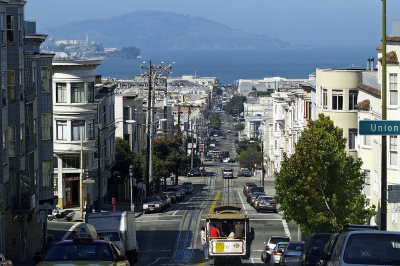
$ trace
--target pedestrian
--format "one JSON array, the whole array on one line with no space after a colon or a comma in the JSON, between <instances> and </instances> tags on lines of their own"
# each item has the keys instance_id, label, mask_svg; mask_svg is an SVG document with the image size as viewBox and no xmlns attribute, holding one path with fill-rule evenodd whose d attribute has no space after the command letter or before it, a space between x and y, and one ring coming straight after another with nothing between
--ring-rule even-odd
<instances>
[{"instance_id":1,"label":"pedestrian","mask_svg":"<svg viewBox=\"0 0 400 266\"><path fill-rule=\"evenodd\" d=\"M250 258L251 253L251 249L252 241L254 240L255 236L254 228L252 227L250 232L248 232L246 239L246 245L247 253L247 257Z\"/></svg>"},{"instance_id":2,"label":"pedestrian","mask_svg":"<svg viewBox=\"0 0 400 266\"><path fill-rule=\"evenodd\" d=\"M200 232L201 238L201 242L203 247L204 257L205 260L208 260L208 249L206 235L205 227L203 227L205 226L201 227L201 234Z\"/></svg>"},{"instance_id":3,"label":"pedestrian","mask_svg":"<svg viewBox=\"0 0 400 266\"><path fill-rule=\"evenodd\" d=\"M236 226L235 227L235 237L238 238L243 238L244 234L244 228L241 224L240 221L238 221Z\"/></svg>"},{"instance_id":4,"label":"pedestrian","mask_svg":"<svg viewBox=\"0 0 400 266\"><path fill-rule=\"evenodd\" d=\"M220 232L218 228L217 226L216 228L216 224L212 224L212 227L210 229L210 236L211 238L215 238L220 237Z\"/></svg>"}]
</instances>

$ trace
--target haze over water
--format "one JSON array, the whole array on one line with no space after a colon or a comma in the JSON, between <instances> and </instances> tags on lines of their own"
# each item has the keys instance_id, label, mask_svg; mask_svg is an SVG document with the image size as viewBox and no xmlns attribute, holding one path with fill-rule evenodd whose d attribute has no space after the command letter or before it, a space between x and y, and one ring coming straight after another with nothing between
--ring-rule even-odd
<instances>
[{"instance_id":1,"label":"haze over water","mask_svg":"<svg viewBox=\"0 0 400 266\"><path fill-rule=\"evenodd\" d=\"M316 68L347 68L351 67L358 68L366 68L368 58L375 58L375 64L377 61L377 53L375 48L346 47L344 48L317 48L289 50L283 49L259 50L160 50L154 51L142 50L141 54L142 58L130 60L126 59L120 60L103 60L102 64L98 66L95 72L103 77L110 77L120 79L129 79L140 73L140 65L144 62L147 67L150 59L153 65L157 65L163 62L165 66L175 61L172 71L172 76L192 75L196 74L201 77L220 77L220 84L234 84L235 80L242 79L262 79L265 77L273 77L278 76L290 79L307 79L309 75L315 72Z\"/></svg>"}]
</instances>

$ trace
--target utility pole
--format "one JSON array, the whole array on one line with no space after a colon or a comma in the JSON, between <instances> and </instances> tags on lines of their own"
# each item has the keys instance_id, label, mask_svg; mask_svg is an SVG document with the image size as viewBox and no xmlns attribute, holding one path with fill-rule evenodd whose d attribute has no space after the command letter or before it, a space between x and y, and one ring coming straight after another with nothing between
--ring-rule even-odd
<instances>
[{"instance_id":1,"label":"utility pole","mask_svg":"<svg viewBox=\"0 0 400 266\"><path fill-rule=\"evenodd\" d=\"M147 106L148 104L147 113L147 117L146 138L146 166L145 170L146 190L146 197L150 196L150 178L153 178L150 174L150 166L152 162L150 154L150 146L151 140L150 136L151 118L150 119L151 113L151 98L152 100L151 93L151 87L152 83L151 78L151 60L149 60L149 65L148 72L149 70L148 81L148 97Z\"/></svg>"},{"instance_id":2,"label":"utility pole","mask_svg":"<svg viewBox=\"0 0 400 266\"><path fill-rule=\"evenodd\" d=\"M382 134L381 155L381 226L380 230L387 230L387 168L387 136ZM381 96L382 116L382 120L387 120L387 109L386 111L387 103L387 96L386 92L387 84L386 54L386 0L382 0L382 85Z\"/></svg>"},{"instance_id":3,"label":"utility pole","mask_svg":"<svg viewBox=\"0 0 400 266\"><path fill-rule=\"evenodd\" d=\"M263 163L264 163L264 148L263 141L261 141L261 151L262 155L261 153L262 157L261 155L262 160L261 160L262 176L262 187L264 187L264 179L265 171Z\"/></svg>"}]
</instances>

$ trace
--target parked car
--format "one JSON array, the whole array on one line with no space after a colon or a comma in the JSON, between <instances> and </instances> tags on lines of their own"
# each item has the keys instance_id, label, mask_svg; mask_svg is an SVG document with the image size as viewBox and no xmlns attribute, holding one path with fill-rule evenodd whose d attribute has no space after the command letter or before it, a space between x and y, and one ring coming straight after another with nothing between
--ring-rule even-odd
<instances>
[{"instance_id":1,"label":"parked car","mask_svg":"<svg viewBox=\"0 0 400 266\"><path fill-rule=\"evenodd\" d=\"M163 200L164 204L164 209L166 209L166 208L171 206L171 200L167 195L163 193L159 193L159 194L154 195L157 196L158 196Z\"/></svg>"},{"instance_id":2,"label":"parked car","mask_svg":"<svg viewBox=\"0 0 400 266\"><path fill-rule=\"evenodd\" d=\"M254 207L255 200L256 200L258 196L263 195L267 195L263 192L256 192L252 193L252 194L250 198L250 206L253 206Z\"/></svg>"},{"instance_id":3,"label":"parked car","mask_svg":"<svg viewBox=\"0 0 400 266\"><path fill-rule=\"evenodd\" d=\"M251 182L247 182L244 186L243 190L243 194L247 197L248 189L249 191L250 187L257 186L255 183Z\"/></svg>"},{"instance_id":4,"label":"parked car","mask_svg":"<svg viewBox=\"0 0 400 266\"><path fill-rule=\"evenodd\" d=\"M199 168L192 168L194 169L189 169L188 173L187 174L188 177L201 176L201 172Z\"/></svg>"},{"instance_id":5,"label":"parked car","mask_svg":"<svg viewBox=\"0 0 400 266\"><path fill-rule=\"evenodd\" d=\"M177 202L177 198L175 194L176 193L174 193L170 191L164 191L166 192L162 192L164 193L171 199L171 203L173 204Z\"/></svg>"},{"instance_id":6,"label":"parked car","mask_svg":"<svg viewBox=\"0 0 400 266\"><path fill-rule=\"evenodd\" d=\"M271 196L261 196L256 200L258 200L255 206L256 211L259 212L264 210L269 211L271 211L275 213L278 211L273 197Z\"/></svg>"},{"instance_id":7,"label":"parked car","mask_svg":"<svg viewBox=\"0 0 400 266\"><path fill-rule=\"evenodd\" d=\"M238 173L238 176L243 177L251 177L251 173L248 168L241 168Z\"/></svg>"},{"instance_id":8,"label":"parked car","mask_svg":"<svg viewBox=\"0 0 400 266\"><path fill-rule=\"evenodd\" d=\"M184 188L185 194L193 194L194 190L192 182L184 182L182 185L183 190Z\"/></svg>"},{"instance_id":9,"label":"parked car","mask_svg":"<svg viewBox=\"0 0 400 266\"><path fill-rule=\"evenodd\" d=\"M168 186L167 189L167 191L174 192L176 197L178 201L180 201L184 200L184 196L183 193L182 193L180 188L175 186Z\"/></svg>"},{"instance_id":10,"label":"parked car","mask_svg":"<svg viewBox=\"0 0 400 266\"><path fill-rule=\"evenodd\" d=\"M269 264L269 262L271 258L271 253L272 251L275 247L277 243L282 242L289 242L291 241L290 237L286 236L270 236L264 244L264 247L261 254L261 260L264 262Z\"/></svg>"},{"instance_id":11,"label":"parked car","mask_svg":"<svg viewBox=\"0 0 400 266\"><path fill-rule=\"evenodd\" d=\"M315 266L316 264L319 260L319 255L323 250L332 233L314 233L307 236L305 242L300 258L300 266Z\"/></svg>"},{"instance_id":12,"label":"parked car","mask_svg":"<svg viewBox=\"0 0 400 266\"><path fill-rule=\"evenodd\" d=\"M281 255L279 264L281 265L288 266L298 266L300 256L304 245L304 241L292 241L286 246L285 250L282 255Z\"/></svg>"},{"instance_id":13,"label":"parked car","mask_svg":"<svg viewBox=\"0 0 400 266\"><path fill-rule=\"evenodd\" d=\"M250 198L252 193L257 192L264 192L264 188L262 187L256 187L252 186L254 187L250 187L247 194L247 202L250 203Z\"/></svg>"},{"instance_id":14,"label":"parked car","mask_svg":"<svg viewBox=\"0 0 400 266\"><path fill-rule=\"evenodd\" d=\"M222 161L224 163L229 163L230 158L229 157L227 158L223 158Z\"/></svg>"},{"instance_id":15,"label":"parked car","mask_svg":"<svg viewBox=\"0 0 400 266\"><path fill-rule=\"evenodd\" d=\"M236 159L234 158L229 158L229 163L235 163L236 161Z\"/></svg>"},{"instance_id":16,"label":"parked car","mask_svg":"<svg viewBox=\"0 0 400 266\"><path fill-rule=\"evenodd\" d=\"M155 212L162 212L164 208L164 203L162 199L158 196L152 196L150 197L146 197L143 204L143 211L144 213Z\"/></svg>"},{"instance_id":17,"label":"parked car","mask_svg":"<svg viewBox=\"0 0 400 266\"><path fill-rule=\"evenodd\" d=\"M279 264L281 256L283 253L285 249L289 242L278 242L271 253L271 258L269 261L269 265L273 265L271 266L277 265Z\"/></svg>"},{"instance_id":18,"label":"parked car","mask_svg":"<svg viewBox=\"0 0 400 266\"><path fill-rule=\"evenodd\" d=\"M355 231L351 231L341 232L338 236L337 240L332 250L332 254L330 257L320 254L321 258L327 260L327 265L336 265L340 266L351 265L399 265L400 259L400 249L399 245L400 241L400 232L396 231L361 230L357 230Z\"/></svg>"}]
</instances>

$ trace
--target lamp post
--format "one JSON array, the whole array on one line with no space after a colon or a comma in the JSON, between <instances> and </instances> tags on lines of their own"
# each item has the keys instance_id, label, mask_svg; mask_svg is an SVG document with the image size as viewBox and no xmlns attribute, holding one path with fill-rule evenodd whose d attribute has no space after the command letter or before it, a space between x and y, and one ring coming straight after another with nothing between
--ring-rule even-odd
<instances>
[{"instance_id":1,"label":"lamp post","mask_svg":"<svg viewBox=\"0 0 400 266\"><path fill-rule=\"evenodd\" d=\"M101 212L101 145L101 136L100 132L111 127L117 125L115 124L121 121L114 121L114 122L104 127L105 128L100 129L100 125L99 124L98 131L98 143L97 147L98 157L98 170L97 174L98 182L98 197L95 206L95 211L97 212ZM126 123L133 124L134 122L134 120L128 120L124 121L124 120L122 121Z\"/></svg>"}]
</instances>

